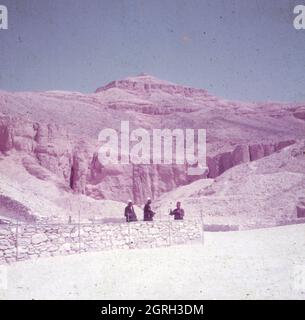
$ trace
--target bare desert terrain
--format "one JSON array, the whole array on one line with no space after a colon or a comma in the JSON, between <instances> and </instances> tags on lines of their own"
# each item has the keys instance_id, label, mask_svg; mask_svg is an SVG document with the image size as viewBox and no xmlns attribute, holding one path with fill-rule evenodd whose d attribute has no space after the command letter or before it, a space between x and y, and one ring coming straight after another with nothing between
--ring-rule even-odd
<instances>
[{"instance_id":1,"label":"bare desert terrain","mask_svg":"<svg viewBox=\"0 0 305 320\"><path fill-rule=\"evenodd\" d=\"M200 243L163 248L108 251L50 258L42 258L37 260L14 263L7 267L8 281L8 289L0 291L1 299L141 299L305 299L305 224L300 224L280 227L232 232L205 233L204 244Z\"/></svg>"}]
</instances>

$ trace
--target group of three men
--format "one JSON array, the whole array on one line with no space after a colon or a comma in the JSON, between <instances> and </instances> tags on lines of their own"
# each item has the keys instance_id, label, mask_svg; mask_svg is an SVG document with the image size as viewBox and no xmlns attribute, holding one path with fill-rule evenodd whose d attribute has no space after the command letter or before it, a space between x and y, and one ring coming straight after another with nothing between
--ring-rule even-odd
<instances>
[{"instance_id":1,"label":"group of three men","mask_svg":"<svg viewBox=\"0 0 305 320\"><path fill-rule=\"evenodd\" d=\"M133 207L133 201L129 200L124 213L126 220L126 222L133 222L138 221L135 211ZM149 197L144 207L144 221L153 221L153 218L156 213L151 209L151 200ZM184 211L181 207L181 202L178 201L174 210L170 209L170 215L174 215L174 219L177 220L183 220L184 215Z\"/></svg>"}]
</instances>

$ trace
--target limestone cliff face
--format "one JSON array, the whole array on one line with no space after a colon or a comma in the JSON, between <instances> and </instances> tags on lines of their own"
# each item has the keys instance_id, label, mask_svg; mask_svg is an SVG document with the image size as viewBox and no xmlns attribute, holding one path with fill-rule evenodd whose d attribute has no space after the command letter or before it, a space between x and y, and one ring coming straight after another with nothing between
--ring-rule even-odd
<instances>
[{"instance_id":1,"label":"limestone cliff face","mask_svg":"<svg viewBox=\"0 0 305 320\"><path fill-rule=\"evenodd\" d=\"M287 140L264 144L264 143L249 145L237 145L232 151L228 152L221 153L211 158L209 156L207 159L209 170L208 178L215 178L220 175L227 170L237 165L248 162L257 160L270 155L286 147L295 143L295 140Z\"/></svg>"},{"instance_id":2,"label":"limestone cliff face","mask_svg":"<svg viewBox=\"0 0 305 320\"><path fill-rule=\"evenodd\" d=\"M188 176L186 165L112 165L104 166L98 161L97 152L93 152L94 148L82 139L78 140L71 136L62 128L54 124L36 123L20 118L0 117L0 151L8 157L12 150L18 151L23 158L25 153L31 157L33 161L24 160L23 164L30 173L40 179L46 179L46 174L34 168L37 164L55 174L61 179L64 185L72 191L88 195L96 199L112 199L124 201L130 198L134 199L137 203L143 203L147 196L155 198L179 186L185 185L203 176ZM206 176L210 178L215 178L235 165L255 160L269 155L295 142L291 140L266 144L238 145L231 151L220 153L212 157L207 157L208 172Z\"/></svg>"},{"instance_id":3,"label":"limestone cliff face","mask_svg":"<svg viewBox=\"0 0 305 320\"><path fill-rule=\"evenodd\" d=\"M69 181L71 166L72 142L69 138L69 135L61 128L54 124L36 123L21 118L7 117L0 117L0 151L9 156L9 151L14 150L20 152L22 154L26 153L36 159L37 163L43 167L54 173L64 180Z\"/></svg>"},{"instance_id":4,"label":"limestone cliff face","mask_svg":"<svg viewBox=\"0 0 305 320\"><path fill-rule=\"evenodd\" d=\"M98 89L92 94L59 91L34 93L30 92L22 93L0 92L0 153L5 157L9 157L10 153L19 154L25 169L39 179L48 179L48 172L57 175L61 186L76 193L85 194L96 199L111 199L125 201L130 198L142 204L148 196L155 198L179 186L186 185L203 176L188 176L185 165L122 165L104 166L99 163L97 156L98 147L97 138L100 131L104 127L118 129L121 120L130 121L131 128L144 128L150 130L156 128L190 128L194 129L203 128L207 130L207 160L208 170L203 177L214 178L231 168L242 163L256 160L276 152L304 136L305 131L303 115L304 106L299 104L259 103L246 103L229 101L215 97L205 90L185 87L142 74L138 76L112 82ZM0 173L4 169L0 162Z\"/></svg>"}]
</instances>

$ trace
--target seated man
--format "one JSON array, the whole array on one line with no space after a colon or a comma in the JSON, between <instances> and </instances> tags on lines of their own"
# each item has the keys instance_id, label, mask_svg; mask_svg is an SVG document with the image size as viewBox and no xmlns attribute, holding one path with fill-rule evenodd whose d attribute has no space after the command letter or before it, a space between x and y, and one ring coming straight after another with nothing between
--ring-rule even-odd
<instances>
[{"instance_id":1,"label":"seated man","mask_svg":"<svg viewBox=\"0 0 305 320\"><path fill-rule=\"evenodd\" d=\"M176 208L174 210L170 210L170 215L174 215L174 219L177 220L183 220L184 214L184 209L181 208L181 202L178 201L176 205Z\"/></svg>"},{"instance_id":2,"label":"seated man","mask_svg":"<svg viewBox=\"0 0 305 320\"><path fill-rule=\"evenodd\" d=\"M144 207L144 221L153 221L153 217L155 214L156 213L151 210L151 199L149 198L148 197L147 202Z\"/></svg>"},{"instance_id":3,"label":"seated man","mask_svg":"<svg viewBox=\"0 0 305 320\"><path fill-rule=\"evenodd\" d=\"M134 210L132 201L130 200L129 199L128 204L125 209L125 213L124 214L126 218L126 222L132 222L137 221L137 217Z\"/></svg>"}]
</instances>

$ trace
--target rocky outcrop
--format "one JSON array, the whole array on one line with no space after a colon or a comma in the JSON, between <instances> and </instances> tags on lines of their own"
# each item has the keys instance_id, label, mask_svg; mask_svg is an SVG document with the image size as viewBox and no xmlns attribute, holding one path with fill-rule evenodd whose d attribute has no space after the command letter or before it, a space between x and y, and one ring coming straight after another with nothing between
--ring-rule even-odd
<instances>
[{"instance_id":1,"label":"rocky outcrop","mask_svg":"<svg viewBox=\"0 0 305 320\"><path fill-rule=\"evenodd\" d=\"M173 114L178 112L189 113L194 112L199 110L199 108L197 107L188 107L186 106L182 107L168 106L164 107L164 106L160 107L149 105L144 104L135 106L136 105L129 105L125 102L126 103L120 103L112 104L108 105L108 108L114 110L125 110L123 111L132 110L141 113L151 115L168 115Z\"/></svg>"},{"instance_id":2,"label":"rocky outcrop","mask_svg":"<svg viewBox=\"0 0 305 320\"><path fill-rule=\"evenodd\" d=\"M12 150L24 152L36 159L38 164L54 173L68 182L70 177L71 159L71 152L73 144L72 138L69 137L65 130L54 124L40 123L34 123L26 119L19 117L21 118L0 117L0 151L3 153L7 153Z\"/></svg>"},{"instance_id":3,"label":"rocky outcrop","mask_svg":"<svg viewBox=\"0 0 305 320\"><path fill-rule=\"evenodd\" d=\"M239 164L260 159L273 153L279 151L284 148L295 143L294 140L279 141L281 142L255 144L251 145L239 145L235 147L233 151L221 153L213 157L207 157L207 163L209 170L208 178L215 178L220 175L227 170Z\"/></svg>"},{"instance_id":4,"label":"rocky outcrop","mask_svg":"<svg viewBox=\"0 0 305 320\"><path fill-rule=\"evenodd\" d=\"M233 150L232 155L232 165L238 165L242 163L249 162L250 160L250 154L248 145L239 145Z\"/></svg>"},{"instance_id":5,"label":"rocky outcrop","mask_svg":"<svg viewBox=\"0 0 305 320\"><path fill-rule=\"evenodd\" d=\"M305 120L305 107L300 107L302 108L299 108L293 113L294 117L302 120Z\"/></svg>"},{"instance_id":6,"label":"rocky outcrop","mask_svg":"<svg viewBox=\"0 0 305 320\"><path fill-rule=\"evenodd\" d=\"M85 147L86 146L77 146L73 151L72 162L70 168L70 177L69 184L71 189L78 193L86 194L87 177L90 169L89 164L90 158L91 160L91 155L90 155Z\"/></svg>"},{"instance_id":7,"label":"rocky outcrop","mask_svg":"<svg viewBox=\"0 0 305 320\"><path fill-rule=\"evenodd\" d=\"M21 203L4 195L0 194L0 211L2 216L11 217L13 217L21 221L24 221L31 222L35 221L35 217L30 213L27 207L26 207Z\"/></svg>"},{"instance_id":8,"label":"rocky outcrop","mask_svg":"<svg viewBox=\"0 0 305 320\"><path fill-rule=\"evenodd\" d=\"M171 190L176 187L190 182L190 178L187 174L186 167L183 165L175 165L171 166L165 165L135 165L131 164L125 165L112 165L104 166L98 161L97 154L95 153L91 162L87 179L87 185L86 194L98 199L105 199L116 197L123 201L131 198L137 203L143 203L147 197L155 198L159 196L163 193Z\"/></svg>"},{"instance_id":9,"label":"rocky outcrop","mask_svg":"<svg viewBox=\"0 0 305 320\"><path fill-rule=\"evenodd\" d=\"M1 122L0 150L5 154L12 150L26 152L31 157L24 158L23 164L27 171L41 179L45 180L49 179L46 169L57 176L62 181L63 186L77 193L86 194L96 199L112 199L124 201L130 198L134 199L137 203L143 203L148 196L155 198L166 192L170 191L179 186L187 184L202 176L188 176L186 165L122 165L104 166L99 163L97 153L93 151L92 146L82 139L74 140L66 131L55 124L32 123L27 119L2 117ZM269 155L293 143L293 139L274 143L270 143L247 145L238 145L231 151L221 153L213 157L208 157L207 163L209 169L208 178L215 178L234 166L242 163L256 160Z\"/></svg>"},{"instance_id":10,"label":"rocky outcrop","mask_svg":"<svg viewBox=\"0 0 305 320\"><path fill-rule=\"evenodd\" d=\"M305 218L305 198L302 199L301 198L296 207L297 213L297 218Z\"/></svg>"},{"instance_id":11,"label":"rocky outcrop","mask_svg":"<svg viewBox=\"0 0 305 320\"><path fill-rule=\"evenodd\" d=\"M146 74L141 74L136 77L132 77L121 80L111 82L105 86L96 89L95 93L99 93L107 90L113 88L117 88L130 91L135 91L141 94L151 94L152 92L161 91L173 95L177 94L186 97L192 97L197 95L206 96L210 96L206 90L202 89L198 89L175 84L166 81L162 81Z\"/></svg>"},{"instance_id":12,"label":"rocky outcrop","mask_svg":"<svg viewBox=\"0 0 305 320\"><path fill-rule=\"evenodd\" d=\"M12 148L14 144L13 139L13 128L10 119L7 117L2 117L4 118L0 118L0 151L4 153L8 151Z\"/></svg>"}]
</instances>

